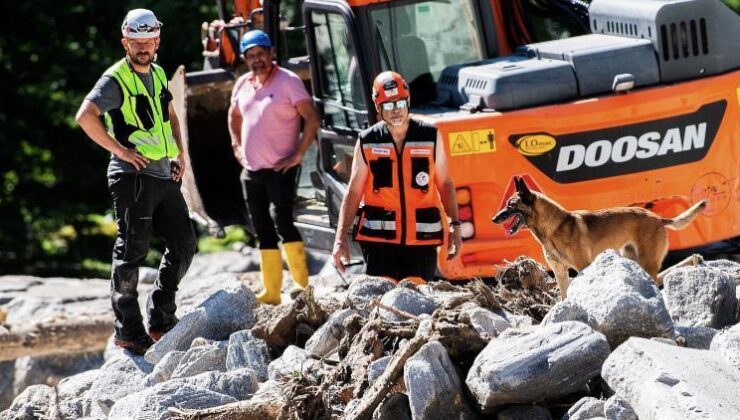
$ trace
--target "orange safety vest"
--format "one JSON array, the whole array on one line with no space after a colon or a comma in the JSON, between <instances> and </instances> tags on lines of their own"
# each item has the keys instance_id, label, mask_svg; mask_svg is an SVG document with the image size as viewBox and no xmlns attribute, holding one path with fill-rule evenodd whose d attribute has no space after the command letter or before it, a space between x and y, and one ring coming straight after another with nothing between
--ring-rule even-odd
<instances>
[{"instance_id":1,"label":"orange safety vest","mask_svg":"<svg viewBox=\"0 0 740 420\"><path fill-rule=\"evenodd\" d=\"M435 182L435 160L437 129L430 125L411 119L406 138L399 153L385 122L381 121L360 134L359 138L363 158L370 170L363 192L362 205L359 210L354 239L360 241L407 245L438 245L442 243L443 235L443 225L441 221L441 202Z\"/></svg>"}]
</instances>

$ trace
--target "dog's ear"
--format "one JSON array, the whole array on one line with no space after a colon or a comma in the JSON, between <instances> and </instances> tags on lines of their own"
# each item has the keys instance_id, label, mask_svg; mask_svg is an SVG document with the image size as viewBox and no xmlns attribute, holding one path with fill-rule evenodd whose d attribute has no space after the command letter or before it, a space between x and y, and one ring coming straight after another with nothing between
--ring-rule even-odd
<instances>
[{"instance_id":1,"label":"dog's ear","mask_svg":"<svg viewBox=\"0 0 740 420\"><path fill-rule=\"evenodd\" d=\"M531 192L527 186L525 181L521 178L519 178L518 191L520 196L522 200L525 204L530 205L534 202L534 196Z\"/></svg>"},{"instance_id":2,"label":"dog's ear","mask_svg":"<svg viewBox=\"0 0 740 420\"><path fill-rule=\"evenodd\" d=\"M519 192L521 191L521 186L523 182L523 179L520 177L516 177L515 175L514 179L515 187L516 187L516 191Z\"/></svg>"}]
</instances>

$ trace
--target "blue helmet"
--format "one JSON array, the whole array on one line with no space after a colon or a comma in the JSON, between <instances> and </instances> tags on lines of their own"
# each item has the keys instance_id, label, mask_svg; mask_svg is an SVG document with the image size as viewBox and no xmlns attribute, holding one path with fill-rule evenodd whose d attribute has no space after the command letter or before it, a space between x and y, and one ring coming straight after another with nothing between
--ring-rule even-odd
<instances>
[{"instance_id":1,"label":"blue helmet","mask_svg":"<svg viewBox=\"0 0 740 420\"><path fill-rule=\"evenodd\" d=\"M240 53L243 54L251 48L258 46L266 48L272 48L272 44L270 39L268 35L264 32L260 30L252 30L245 33L242 37L240 43Z\"/></svg>"}]
</instances>

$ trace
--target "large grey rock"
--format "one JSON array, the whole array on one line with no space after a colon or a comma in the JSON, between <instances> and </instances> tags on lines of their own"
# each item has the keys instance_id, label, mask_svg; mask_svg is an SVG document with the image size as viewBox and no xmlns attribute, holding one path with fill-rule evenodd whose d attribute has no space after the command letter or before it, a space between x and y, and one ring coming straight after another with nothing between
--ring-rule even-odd
<instances>
[{"instance_id":1,"label":"large grey rock","mask_svg":"<svg viewBox=\"0 0 740 420\"><path fill-rule=\"evenodd\" d=\"M602 376L612 390L630 404L640 420L667 419L723 419L740 418L740 370L736 369L719 354L711 351L690 349L668 345L640 338L631 338L612 353L603 365Z\"/></svg>"},{"instance_id":2,"label":"large grey rock","mask_svg":"<svg viewBox=\"0 0 740 420\"><path fill-rule=\"evenodd\" d=\"M561 420L588 420L597 417L604 417L604 401L593 397L585 397L577 401L568 411L566 416Z\"/></svg>"},{"instance_id":3,"label":"large grey rock","mask_svg":"<svg viewBox=\"0 0 740 420\"><path fill-rule=\"evenodd\" d=\"M207 300L211 296L221 290L239 283L239 276L235 273L222 272L217 274L210 274L206 276L198 277L190 277L190 272L181 282L176 296L177 312L179 318L192 311Z\"/></svg>"},{"instance_id":4,"label":"large grey rock","mask_svg":"<svg viewBox=\"0 0 740 420\"><path fill-rule=\"evenodd\" d=\"M50 420L55 417L56 407L56 393L53 388L46 385L32 385L24 390L13 402L8 411L7 416L1 420L39 420L46 419Z\"/></svg>"},{"instance_id":5,"label":"large grey rock","mask_svg":"<svg viewBox=\"0 0 740 420\"><path fill-rule=\"evenodd\" d=\"M711 267L704 266L678 268L668 273L664 280L664 292L666 305L675 324L680 325L700 327L721 328L734 323L737 302L734 283L730 275Z\"/></svg>"},{"instance_id":6,"label":"large grey rock","mask_svg":"<svg viewBox=\"0 0 740 420\"><path fill-rule=\"evenodd\" d=\"M721 259L719 260L705 261L704 263L705 265L718 270L731 277L733 286L740 286L740 263L733 261L725 259Z\"/></svg>"},{"instance_id":7,"label":"large grey rock","mask_svg":"<svg viewBox=\"0 0 740 420\"><path fill-rule=\"evenodd\" d=\"M468 305L461 311L469 317L471 326L483 337L490 339L496 337L505 330L512 326L507 319L491 311L476 305Z\"/></svg>"},{"instance_id":8,"label":"large grey rock","mask_svg":"<svg viewBox=\"0 0 740 420\"><path fill-rule=\"evenodd\" d=\"M538 405L517 405L513 406L507 407L497 413L496 420L552 420L552 417L547 409Z\"/></svg>"},{"instance_id":9,"label":"large grey rock","mask_svg":"<svg viewBox=\"0 0 740 420\"><path fill-rule=\"evenodd\" d=\"M146 362L142 356L129 356L123 355L109 360L100 368L99 373L86 393L83 398L93 403L86 405L85 417L98 411L98 406L102 406L108 409L118 400L128 395L139 391L143 386L145 378L152 371L153 367L150 363Z\"/></svg>"},{"instance_id":10,"label":"large grey rock","mask_svg":"<svg viewBox=\"0 0 740 420\"><path fill-rule=\"evenodd\" d=\"M413 315L430 314L437 308L431 299L416 291L402 287L398 287L388 292L381 298L380 302L385 305L408 313ZM380 316L386 319L399 322L408 320L409 319L384 309L379 309Z\"/></svg>"},{"instance_id":11,"label":"large grey rock","mask_svg":"<svg viewBox=\"0 0 740 420\"><path fill-rule=\"evenodd\" d=\"M577 321L589 324L589 319L588 314L585 309L570 299L563 300L565 301L560 301L553 305L543 319L540 325L546 325L559 322L568 321Z\"/></svg>"},{"instance_id":12,"label":"large grey rock","mask_svg":"<svg viewBox=\"0 0 740 420\"><path fill-rule=\"evenodd\" d=\"M368 373L368 380L371 384L384 373L392 358L392 356L386 356L376 359L368 365L367 375Z\"/></svg>"},{"instance_id":13,"label":"large grey rock","mask_svg":"<svg viewBox=\"0 0 740 420\"><path fill-rule=\"evenodd\" d=\"M647 337L673 337L674 326L659 290L651 277L635 262L621 256L613 250L607 250L598 255L594 262L583 270L572 282L568 290L568 300L581 307L588 315L588 324L594 329L604 334L613 348L632 336Z\"/></svg>"},{"instance_id":14,"label":"large grey rock","mask_svg":"<svg viewBox=\"0 0 740 420\"><path fill-rule=\"evenodd\" d=\"M307 351L317 356L322 357L326 355L333 350L338 347L343 331L342 323L350 315L358 313L355 309L348 308L334 312L329 318L307 341L304 347Z\"/></svg>"},{"instance_id":15,"label":"large grey rock","mask_svg":"<svg viewBox=\"0 0 740 420\"><path fill-rule=\"evenodd\" d=\"M286 348L281 356L270 363L268 367L268 380L279 381L292 377L295 373L303 372L316 366L318 361L311 359L305 350L291 344L288 348Z\"/></svg>"},{"instance_id":16,"label":"large grey rock","mask_svg":"<svg viewBox=\"0 0 740 420\"><path fill-rule=\"evenodd\" d=\"M604 403L604 416L609 420L638 420L638 418L630 404L626 401L617 395L613 395Z\"/></svg>"},{"instance_id":17,"label":"large grey rock","mask_svg":"<svg viewBox=\"0 0 740 420\"><path fill-rule=\"evenodd\" d=\"M347 299L354 308L364 308L372 299L383 295L396 287L395 283L385 278L365 275L352 276L350 285L348 291Z\"/></svg>"},{"instance_id":18,"label":"large grey rock","mask_svg":"<svg viewBox=\"0 0 740 420\"><path fill-rule=\"evenodd\" d=\"M426 344L407 360L404 366L404 381L406 386L412 417L420 419L443 418L467 419L475 417L463 396L460 379L456 370L443 345L437 341L431 341Z\"/></svg>"},{"instance_id":19,"label":"large grey rock","mask_svg":"<svg viewBox=\"0 0 740 420\"><path fill-rule=\"evenodd\" d=\"M179 363L172 373L171 378L180 378L192 376L205 372L212 371L226 371L226 360L228 343L224 341L202 346L192 347L186 351Z\"/></svg>"},{"instance_id":20,"label":"large grey rock","mask_svg":"<svg viewBox=\"0 0 740 420\"><path fill-rule=\"evenodd\" d=\"M168 381L132 394L116 402L110 412L108 420L129 420L133 419L162 420L173 418L172 413L168 411L169 408L192 409L203 409L222 405L238 401L235 398L191 385L182 383L178 381Z\"/></svg>"},{"instance_id":21,"label":"large grey rock","mask_svg":"<svg viewBox=\"0 0 740 420\"><path fill-rule=\"evenodd\" d=\"M609 347L605 337L583 323L571 321L542 326L534 332L525 335L492 340L476 358L468 373L466 383L477 403L479 411L490 413L498 406L514 403L524 404L562 396L583 388L588 380L598 376L603 362L609 354Z\"/></svg>"},{"instance_id":22,"label":"large grey rock","mask_svg":"<svg viewBox=\"0 0 740 420\"><path fill-rule=\"evenodd\" d=\"M171 378L174 371L180 363L186 352L175 350L166 354L154 367L151 373L145 378L145 386L152 386L158 383L167 381Z\"/></svg>"},{"instance_id":23,"label":"large grey rock","mask_svg":"<svg viewBox=\"0 0 740 420\"><path fill-rule=\"evenodd\" d=\"M717 334L711 342L710 349L722 355L727 361L738 369L740 369L740 323L734 326Z\"/></svg>"},{"instance_id":24,"label":"large grey rock","mask_svg":"<svg viewBox=\"0 0 740 420\"><path fill-rule=\"evenodd\" d=\"M409 404L409 399L407 395L400 393L392 393L383 400L374 411L372 419L375 420L412 420L412 415Z\"/></svg>"},{"instance_id":25,"label":"large grey rock","mask_svg":"<svg viewBox=\"0 0 740 420\"><path fill-rule=\"evenodd\" d=\"M251 331L247 330L243 330L235 333L230 336L228 344L226 363L226 369L229 371L242 368L249 368L254 371L259 382L263 382L267 380L268 376L268 366L271 360L269 349L265 341L252 335Z\"/></svg>"},{"instance_id":26,"label":"large grey rock","mask_svg":"<svg viewBox=\"0 0 740 420\"><path fill-rule=\"evenodd\" d=\"M158 363L166 353L173 350L185 350L195 338L200 337L216 340L225 340L233 332L252 327L255 321L254 310L257 304L254 293L241 283L236 283L228 286L224 289L216 292L194 310L182 317L177 325L150 348L144 357L151 363Z\"/></svg>"},{"instance_id":27,"label":"large grey rock","mask_svg":"<svg viewBox=\"0 0 740 420\"><path fill-rule=\"evenodd\" d=\"M37 357L25 357L16 359L15 364L14 384L13 387L16 394L22 392L26 387L36 384L42 384L53 386L57 384L63 378L74 375L81 372L99 368L103 363L102 353L87 353L78 355L68 355Z\"/></svg>"},{"instance_id":28,"label":"large grey rock","mask_svg":"<svg viewBox=\"0 0 740 420\"><path fill-rule=\"evenodd\" d=\"M226 372L212 371L206 372L193 376L173 379L169 382L175 384L186 384L230 396L238 400L246 400L258 390L258 382L255 374L250 368L243 368Z\"/></svg>"},{"instance_id":29,"label":"large grey rock","mask_svg":"<svg viewBox=\"0 0 740 420\"><path fill-rule=\"evenodd\" d=\"M691 348L700 349L709 349L712 341L718 331L715 329L707 327L700 327L678 326L675 327L675 339L680 345Z\"/></svg>"},{"instance_id":30,"label":"large grey rock","mask_svg":"<svg viewBox=\"0 0 740 420\"><path fill-rule=\"evenodd\" d=\"M100 369L94 369L71 376L60 381L57 387L57 391L59 403L59 418L64 419L75 420L85 417L85 413L91 414L93 401L84 398L85 393L89 390L100 373ZM95 405L99 407L97 403Z\"/></svg>"}]
</instances>

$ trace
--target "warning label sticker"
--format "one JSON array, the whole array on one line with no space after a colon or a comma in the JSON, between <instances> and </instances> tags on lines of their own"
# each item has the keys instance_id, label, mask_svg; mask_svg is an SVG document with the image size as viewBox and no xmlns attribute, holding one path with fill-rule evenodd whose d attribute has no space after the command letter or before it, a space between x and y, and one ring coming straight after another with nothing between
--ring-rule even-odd
<instances>
[{"instance_id":1,"label":"warning label sticker","mask_svg":"<svg viewBox=\"0 0 740 420\"><path fill-rule=\"evenodd\" d=\"M476 130L457 132L451 132L448 137L451 156L467 155L471 154L488 153L496 151L495 137L493 129L485 129L481 130Z\"/></svg>"}]
</instances>

